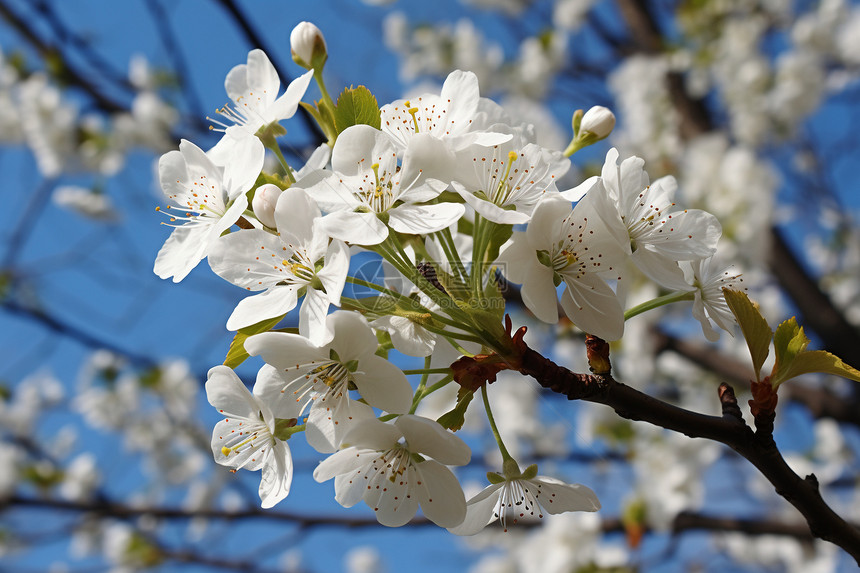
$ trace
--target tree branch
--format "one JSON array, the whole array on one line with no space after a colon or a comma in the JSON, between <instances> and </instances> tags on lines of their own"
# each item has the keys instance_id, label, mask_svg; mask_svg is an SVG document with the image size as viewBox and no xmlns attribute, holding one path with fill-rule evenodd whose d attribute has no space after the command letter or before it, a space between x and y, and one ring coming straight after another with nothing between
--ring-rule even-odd
<instances>
[{"instance_id":1,"label":"tree branch","mask_svg":"<svg viewBox=\"0 0 860 573\"><path fill-rule=\"evenodd\" d=\"M860 529L846 522L831 509L821 497L817 480L813 474L802 479L787 465L769 432L753 432L739 415L731 388L724 384L721 388L721 400L724 414L720 417L700 414L663 402L616 381L611 375L594 375L578 374L556 364L527 346L522 358L520 371L535 378L541 386L562 394L571 399L580 399L609 406L625 419L643 421L696 438L705 438L728 445L755 466L772 484L778 493L799 510L806 520L813 535L840 546L860 564Z\"/></svg>"}]
</instances>

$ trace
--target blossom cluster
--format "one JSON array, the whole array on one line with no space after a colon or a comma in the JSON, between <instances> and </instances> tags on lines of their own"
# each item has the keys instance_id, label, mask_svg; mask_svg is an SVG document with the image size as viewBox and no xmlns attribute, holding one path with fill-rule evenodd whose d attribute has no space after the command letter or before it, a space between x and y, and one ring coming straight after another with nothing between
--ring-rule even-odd
<instances>
[{"instance_id":1,"label":"blossom cluster","mask_svg":"<svg viewBox=\"0 0 860 573\"><path fill-rule=\"evenodd\" d=\"M226 327L237 332L231 354L260 357L265 361L250 392L232 369L242 358L210 369L206 386L208 400L223 416L211 436L214 461L234 469L262 470L259 492L263 507L271 507L289 495L293 470L288 440L302 432L310 446L327 457L312 474L318 482L334 479L335 499L347 508L363 500L383 525L402 526L420 509L429 520L458 534L474 534L498 518L505 527L522 519L571 511L596 511L601 505L590 488L539 475L535 464L523 470L508 452L494 422L485 383L481 390L488 419L503 460L501 472L488 474L489 486L468 502L451 467L469 464L471 449L455 434L468 401L461 398L438 421L414 414L423 398L454 380L452 368L429 368L440 344L468 356L506 351L502 281L519 284L523 303L541 322L558 323L560 310L581 331L612 342L622 338L626 319L669 302L689 300L706 336L713 340L734 321L720 289L737 279L713 261L722 227L711 213L674 204L677 183L669 176L650 182L642 159L608 151L601 173L569 189L562 182L576 151L610 135L615 116L604 107L574 114L572 142L562 151L541 146L531 126L480 94L477 75L459 70L450 74L439 91L378 106L367 88L348 88L334 105L321 76L327 55L324 38L314 25L302 22L291 35L293 59L308 70L282 90L276 71L263 51L254 50L226 76L225 87L231 102L220 111L222 139L206 152L188 140L160 158L158 170L172 232L155 260L155 274L179 283L205 258L215 274L249 292L227 319ZM276 141L301 104L330 139L297 170L285 159ZM625 311L624 285L634 277L649 279L672 293ZM368 281L349 269L352 256L361 251L375 253L385 269L384 281ZM389 351L426 358L426 368L405 372L389 358ZM313 79L323 97L312 104L302 101ZM298 328L274 328L288 313L298 313ZM263 170L268 149L281 163L273 173ZM375 291L375 296L357 297L347 284ZM428 386L429 374L444 374L440 381ZM421 377L415 388L406 375Z\"/></svg>"}]
</instances>

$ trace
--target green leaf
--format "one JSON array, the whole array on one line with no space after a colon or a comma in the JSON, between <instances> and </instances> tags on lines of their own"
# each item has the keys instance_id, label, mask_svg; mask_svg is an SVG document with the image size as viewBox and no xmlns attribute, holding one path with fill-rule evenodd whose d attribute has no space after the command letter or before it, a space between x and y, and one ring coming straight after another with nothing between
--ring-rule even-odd
<instances>
[{"instance_id":1,"label":"green leaf","mask_svg":"<svg viewBox=\"0 0 860 573\"><path fill-rule=\"evenodd\" d=\"M472 400L474 396L474 391L461 387L458 392L458 400L454 409L440 416L436 421L442 426L455 432L462 428L465 420L465 414L469 404Z\"/></svg>"},{"instance_id":2,"label":"green leaf","mask_svg":"<svg viewBox=\"0 0 860 573\"><path fill-rule=\"evenodd\" d=\"M380 130L381 124L381 117L378 103L374 95L365 86L359 86L355 88L345 88L338 98L334 116L335 124L338 134L342 132L347 128L354 125L365 124Z\"/></svg>"},{"instance_id":3,"label":"green leaf","mask_svg":"<svg viewBox=\"0 0 860 573\"><path fill-rule=\"evenodd\" d=\"M773 338L773 333L766 321L759 311L757 307L744 292L730 289L723 287L723 292L726 302L739 324L751 354L756 381L760 381L760 371L768 355L770 343Z\"/></svg>"},{"instance_id":4,"label":"green leaf","mask_svg":"<svg viewBox=\"0 0 860 573\"><path fill-rule=\"evenodd\" d=\"M249 357L244 345L245 340L252 335L269 331L281 321L286 315L286 314L274 318L262 321L253 325L239 330L234 337L224 362L224 365L234 369Z\"/></svg>"},{"instance_id":5,"label":"green leaf","mask_svg":"<svg viewBox=\"0 0 860 573\"><path fill-rule=\"evenodd\" d=\"M793 317L779 324L774 335L775 362L771 375L771 382L775 388L782 382L788 379L785 375L798 355L805 350L810 341L805 335L802 328L797 323L796 318Z\"/></svg>"},{"instance_id":6,"label":"green leaf","mask_svg":"<svg viewBox=\"0 0 860 573\"><path fill-rule=\"evenodd\" d=\"M838 357L828 352L821 350L800 353L785 370L784 379L777 382L774 384L808 373L817 372L835 375L855 381L860 382L860 371L846 364Z\"/></svg>"}]
</instances>

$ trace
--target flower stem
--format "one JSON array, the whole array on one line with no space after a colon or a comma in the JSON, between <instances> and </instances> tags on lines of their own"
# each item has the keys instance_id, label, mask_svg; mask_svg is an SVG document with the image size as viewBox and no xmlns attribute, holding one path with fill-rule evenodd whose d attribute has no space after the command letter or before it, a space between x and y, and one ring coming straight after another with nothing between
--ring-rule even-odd
<instances>
[{"instance_id":1,"label":"flower stem","mask_svg":"<svg viewBox=\"0 0 860 573\"><path fill-rule=\"evenodd\" d=\"M488 419L489 425L498 445L503 458L503 462L513 458L509 453L504 444L495 422L488 399L487 388L486 383L481 389L483 402Z\"/></svg>"},{"instance_id":2,"label":"flower stem","mask_svg":"<svg viewBox=\"0 0 860 573\"><path fill-rule=\"evenodd\" d=\"M431 368L427 368L419 369L411 369L403 370L403 373L407 375L422 374L449 374L451 371L451 369L446 367L444 368ZM419 385L419 389L422 387Z\"/></svg>"},{"instance_id":3,"label":"flower stem","mask_svg":"<svg viewBox=\"0 0 860 573\"><path fill-rule=\"evenodd\" d=\"M647 311L652 310L671 303L683 301L694 300L694 292L690 291L677 291L642 303L626 311L624 315L625 321Z\"/></svg>"}]
</instances>

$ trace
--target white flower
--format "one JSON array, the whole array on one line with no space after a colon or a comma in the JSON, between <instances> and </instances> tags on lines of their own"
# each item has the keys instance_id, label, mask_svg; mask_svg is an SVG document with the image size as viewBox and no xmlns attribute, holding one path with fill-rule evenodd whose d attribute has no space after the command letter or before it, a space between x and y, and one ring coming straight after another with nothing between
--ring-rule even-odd
<instances>
[{"instance_id":1,"label":"white flower","mask_svg":"<svg viewBox=\"0 0 860 573\"><path fill-rule=\"evenodd\" d=\"M624 324L622 307L614 292L600 275L606 273L616 273L626 257L614 238L606 229L597 213L594 203L602 190L598 185L587 193L572 211L568 201L560 197L545 198L536 207L526 231L514 233L513 240L500 255L497 262L501 271L511 281L522 284L522 298L527 307L543 322L554 323L558 320L556 287L563 281L566 287L561 299L562 307L568 316L581 330L607 340L617 340L622 336Z\"/></svg>"},{"instance_id":2,"label":"white flower","mask_svg":"<svg viewBox=\"0 0 860 573\"><path fill-rule=\"evenodd\" d=\"M570 169L570 161L559 152L550 151L531 143L525 143L521 137L514 135L510 141L490 147L479 145L472 145L458 152L456 170L452 186L477 212L487 219L502 224L517 224L527 222L538 201L548 193L557 192L555 181Z\"/></svg>"},{"instance_id":3,"label":"white flower","mask_svg":"<svg viewBox=\"0 0 860 573\"><path fill-rule=\"evenodd\" d=\"M278 231L277 235L258 229L242 230L219 238L210 255L210 265L215 273L227 280L250 291L265 291L242 300L228 319L227 329L236 330L284 314L296 306L299 289L307 289L300 312L299 328L301 334L308 337L317 344L323 344L332 339L325 322L330 303L338 307L349 264L349 251L343 242L334 239L329 245L328 236L315 225L321 214L316 204L305 191L294 186L280 194L274 216Z\"/></svg>"},{"instance_id":4,"label":"white flower","mask_svg":"<svg viewBox=\"0 0 860 573\"><path fill-rule=\"evenodd\" d=\"M403 372L388 360L376 355L377 339L364 317L356 313L338 310L327 317L328 327L335 333L331 343L323 346L315 345L302 336L287 333L269 332L249 337L244 344L250 355L259 355L270 365L277 369L275 374L256 384L253 392L269 405L282 400L293 402L302 413L312 402L306 425L306 436L309 444L320 452L329 453L336 451L344 436L356 421L373 417L373 410L366 404L350 399L349 390L354 387L369 405L391 413L406 413L412 404L412 390Z\"/></svg>"},{"instance_id":5,"label":"white flower","mask_svg":"<svg viewBox=\"0 0 860 573\"><path fill-rule=\"evenodd\" d=\"M466 516L462 524L448 530L457 535L473 535L481 531L490 523L498 519L506 532L510 523L516 524L522 519L543 518L543 513L556 514L573 511L598 511L601 506L596 494L590 489L580 484L568 484L554 478L537 475L537 465L531 465L521 475L518 468L509 477L494 473L487 473L492 483L468 502Z\"/></svg>"},{"instance_id":6,"label":"white flower","mask_svg":"<svg viewBox=\"0 0 860 573\"><path fill-rule=\"evenodd\" d=\"M593 134L597 140L606 138L612 131L616 122L616 118L612 111L605 107L601 106L593 106L583 115L580 125L580 132L587 132Z\"/></svg>"},{"instance_id":7,"label":"white flower","mask_svg":"<svg viewBox=\"0 0 860 573\"><path fill-rule=\"evenodd\" d=\"M473 143L484 145L494 145L511 139L509 135L479 131L475 129L483 123L477 116L481 113L486 114L491 107L494 111L497 106L480 97L477 77L474 73L457 70L448 75L442 87L440 95L427 94L408 100L397 100L381 107L382 131L391 137L399 152L408 148L413 138L418 134L429 134L433 139L445 141L450 150L457 150Z\"/></svg>"},{"instance_id":8,"label":"white flower","mask_svg":"<svg viewBox=\"0 0 860 573\"><path fill-rule=\"evenodd\" d=\"M319 483L335 477L335 499L345 507L352 507L362 499L374 510L377 520L383 525L395 527L404 525L414 516L419 506L427 518L443 527L454 527L463 521L466 511L466 502L457 479L445 465L464 465L470 461L471 452L464 442L432 420L412 415L403 415L390 425L371 419L359 422L344 439L345 448L326 459L314 470L314 479Z\"/></svg>"},{"instance_id":9,"label":"white flower","mask_svg":"<svg viewBox=\"0 0 860 573\"><path fill-rule=\"evenodd\" d=\"M711 326L709 319L713 321L718 327L731 334L736 321L724 298L722 288L735 288L735 281L742 282L741 274L731 274L728 267L714 267L712 258L689 262L683 261L678 264L683 272L685 284L680 290L692 291L694 295L692 314L701 323L703 332L709 341L714 342L719 339L719 333Z\"/></svg>"},{"instance_id":10,"label":"white flower","mask_svg":"<svg viewBox=\"0 0 860 573\"><path fill-rule=\"evenodd\" d=\"M309 191L328 214L321 223L321 227L333 237L358 245L375 245L386 239L390 228L405 234L424 234L438 231L450 225L463 214L465 208L461 204L447 203L424 205L416 204L434 199L444 188L446 184L433 180L418 181L422 178L421 169L414 167L408 156L404 158L402 166L398 166L396 153L390 138L375 128L365 125L356 125L348 128L339 135L332 153L332 171L318 171L296 183Z\"/></svg>"},{"instance_id":11,"label":"white flower","mask_svg":"<svg viewBox=\"0 0 860 573\"><path fill-rule=\"evenodd\" d=\"M610 208L607 201L595 201L601 217L620 243L631 256L638 268L654 281L660 283L662 277L675 271L675 261L694 260L712 256L716 251L716 245L721 233L721 226L712 214L696 209L672 210L675 206L671 199L677 187L674 177L664 177L650 185L647 173L643 169L644 161L637 157L627 158L618 166L618 151L613 148L607 154L601 177L601 181L615 209Z\"/></svg>"},{"instance_id":12,"label":"white flower","mask_svg":"<svg viewBox=\"0 0 860 573\"><path fill-rule=\"evenodd\" d=\"M247 207L245 192L250 189L262 169L265 153L262 143L256 137L243 137L235 132L228 132L222 140L228 142L223 149L230 160L219 164L190 141L182 140L178 151L170 151L161 157L159 163L159 178L164 195L176 205L166 207L172 215L171 222L181 221L158 253L153 271L161 278L173 277L173 282L179 282L207 255L210 248L220 235L237 221Z\"/></svg>"},{"instance_id":13,"label":"white flower","mask_svg":"<svg viewBox=\"0 0 860 573\"><path fill-rule=\"evenodd\" d=\"M264 52L257 48L248 53L247 64L238 65L231 69L225 80L225 90L233 102L233 107L225 106L217 112L234 124L251 134L256 134L259 129L288 118L294 115L313 75L310 71L292 81L288 86L284 94L278 97L281 83L277 72Z\"/></svg>"},{"instance_id":14,"label":"white flower","mask_svg":"<svg viewBox=\"0 0 860 573\"><path fill-rule=\"evenodd\" d=\"M212 449L215 461L219 464L237 469L246 469L250 471L262 470L259 492L263 509L272 507L288 495L292 479L293 467L290 450L286 442L277 438L278 420L287 420L294 417L288 409L276 412L283 417L276 420L275 415L267 404L249 392L232 369L221 365L210 369L205 387L208 400L226 418L215 425L212 438Z\"/></svg>"}]
</instances>

